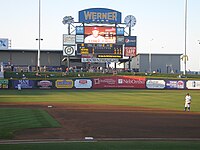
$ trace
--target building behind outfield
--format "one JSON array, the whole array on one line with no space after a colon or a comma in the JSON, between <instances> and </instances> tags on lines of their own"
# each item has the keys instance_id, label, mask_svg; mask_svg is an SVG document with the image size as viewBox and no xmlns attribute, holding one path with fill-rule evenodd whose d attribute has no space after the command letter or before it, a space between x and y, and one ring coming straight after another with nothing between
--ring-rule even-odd
<instances>
[{"instance_id":1,"label":"building behind outfield","mask_svg":"<svg viewBox=\"0 0 200 150\"><path fill-rule=\"evenodd\" d=\"M137 55L137 56L132 58L131 65L131 70L142 72L149 72L172 73L180 73L180 58L181 54L148 54L142 53ZM13 71L20 71L22 68L25 72L28 68L32 71L36 71L37 61L37 56L38 50L34 49L8 49L4 50L0 50L0 62L3 62L5 66L14 67ZM64 71L67 65L67 61L62 61L64 57L63 54L63 50L41 50L41 67L47 67L49 71ZM80 56L76 57L70 57L70 67L74 67L75 66L78 68L86 68L90 67L88 65L96 66L100 66L104 68L106 67L106 64L104 63L99 64L95 63L91 64L87 63L81 63L81 61ZM128 68L128 63L127 61L125 66L124 70Z\"/></svg>"},{"instance_id":2,"label":"building behind outfield","mask_svg":"<svg viewBox=\"0 0 200 150\"><path fill-rule=\"evenodd\" d=\"M28 67L32 70L29 71L34 71L36 70L37 62L38 56L37 58L38 50L34 49L8 49L6 50L0 50L0 62L4 62L4 66L13 66L15 70L13 71L18 71L22 69L25 71ZM66 64L67 63L62 61L63 57L63 51L61 50L41 50L40 54L41 58L41 67L43 67L45 66L50 68L48 69L63 70ZM70 64L73 65L77 65L76 63L74 64ZM79 63L81 62L76 62Z\"/></svg>"},{"instance_id":3,"label":"building behind outfield","mask_svg":"<svg viewBox=\"0 0 200 150\"><path fill-rule=\"evenodd\" d=\"M139 71L140 72L151 72L168 73L180 73L180 64L181 60L180 59L182 54L153 54L141 53L136 56L137 57L132 58L131 68L132 68Z\"/></svg>"},{"instance_id":4,"label":"building behind outfield","mask_svg":"<svg viewBox=\"0 0 200 150\"><path fill-rule=\"evenodd\" d=\"M7 68L14 68L11 70L15 71L19 71L22 70L27 71L27 69L31 71L35 71L37 70L36 65L37 67L37 62L38 56L37 58L38 50L36 49L6 49L4 50L0 50L0 64L2 61L6 69ZM68 64L65 58L67 57L63 56L63 50L41 50L40 53L40 58L41 68L43 69L44 67L48 69L50 71L65 71L66 68ZM91 65L95 66L99 65L103 67L105 67L105 64L95 64L81 63L80 55L76 57L70 57L70 67L75 67L78 69L83 68L87 68Z\"/></svg>"}]
</instances>

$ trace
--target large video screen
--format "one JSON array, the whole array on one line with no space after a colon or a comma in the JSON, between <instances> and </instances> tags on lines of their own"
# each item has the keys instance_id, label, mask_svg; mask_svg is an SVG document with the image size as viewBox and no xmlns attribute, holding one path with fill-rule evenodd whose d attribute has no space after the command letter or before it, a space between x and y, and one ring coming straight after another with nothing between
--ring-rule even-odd
<instances>
[{"instance_id":1,"label":"large video screen","mask_svg":"<svg viewBox=\"0 0 200 150\"><path fill-rule=\"evenodd\" d=\"M112 44L116 43L116 28L114 27L97 26L85 26L84 29L84 43L93 43L97 44L95 43L108 44Z\"/></svg>"}]
</instances>

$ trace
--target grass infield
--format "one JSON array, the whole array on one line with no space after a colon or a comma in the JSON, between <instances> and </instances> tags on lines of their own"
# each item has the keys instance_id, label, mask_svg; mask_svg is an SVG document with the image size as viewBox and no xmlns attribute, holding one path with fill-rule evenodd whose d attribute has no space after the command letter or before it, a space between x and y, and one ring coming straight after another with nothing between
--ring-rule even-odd
<instances>
[{"instance_id":1,"label":"grass infield","mask_svg":"<svg viewBox=\"0 0 200 150\"><path fill-rule=\"evenodd\" d=\"M48 113L43 110L24 109L5 108L1 108L0 111L0 139L9 139L13 137L14 136L14 132L25 129L32 128L41 128L56 127L60 127L59 123L51 117Z\"/></svg>"}]
</instances>

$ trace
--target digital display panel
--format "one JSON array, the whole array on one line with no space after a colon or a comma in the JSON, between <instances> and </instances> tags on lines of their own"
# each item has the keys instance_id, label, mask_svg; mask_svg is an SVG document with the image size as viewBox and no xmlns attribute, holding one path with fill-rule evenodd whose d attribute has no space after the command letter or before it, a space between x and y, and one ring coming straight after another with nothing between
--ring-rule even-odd
<instances>
[{"instance_id":1,"label":"digital display panel","mask_svg":"<svg viewBox=\"0 0 200 150\"><path fill-rule=\"evenodd\" d=\"M96 26L85 26L84 29L84 34L85 38L84 39L84 43L97 43L108 44L112 44L116 43L116 28L114 27L97 26Z\"/></svg>"},{"instance_id":2,"label":"digital display panel","mask_svg":"<svg viewBox=\"0 0 200 150\"><path fill-rule=\"evenodd\" d=\"M84 27L82 26L77 26L76 29L76 34L79 35L83 35L84 33Z\"/></svg>"},{"instance_id":3,"label":"digital display panel","mask_svg":"<svg viewBox=\"0 0 200 150\"><path fill-rule=\"evenodd\" d=\"M124 35L124 28L122 27L117 27L116 30L116 35Z\"/></svg>"},{"instance_id":4,"label":"digital display panel","mask_svg":"<svg viewBox=\"0 0 200 150\"><path fill-rule=\"evenodd\" d=\"M87 55L90 54L110 54L119 55L123 55L123 47L122 45L108 44L77 44L77 54Z\"/></svg>"},{"instance_id":5,"label":"digital display panel","mask_svg":"<svg viewBox=\"0 0 200 150\"><path fill-rule=\"evenodd\" d=\"M8 39L4 39L0 38L0 49L8 49Z\"/></svg>"}]
</instances>

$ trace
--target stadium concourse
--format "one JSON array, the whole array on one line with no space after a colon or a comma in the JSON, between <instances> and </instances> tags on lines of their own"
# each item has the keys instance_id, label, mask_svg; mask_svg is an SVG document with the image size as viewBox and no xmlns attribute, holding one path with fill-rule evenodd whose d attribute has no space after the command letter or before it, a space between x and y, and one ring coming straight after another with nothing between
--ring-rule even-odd
<instances>
[{"instance_id":1,"label":"stadium concourse","mask_svg":"<svg viewBox=\"0 0 200 150\"><path fill-rule=\"evenodd\" d=\"M0 63L3 63L4 69L7 71L22 72L20 71L26 72L37 71L37 49L9 49L7 50L2 50L1 49L0 54L2 57L0 59ZM41 50L41 71L61 72L61 71L65 72L68 65L62 50ZM156 72L163 73L179 73L181 72L180 67L180 54L151 54L152 58L153 58L152 62L152 66L151 70ZM128 65L129 63L129 59L119 59L119 62L116 64L121 64L120 66L121 70L127 70L137 72L148 72L149 70L149 62L147 61L149 58L149 54L145 53L142 53L137 55L137 56L132 58L130 69L129 69ZM101 67L105 69L111 67L111 65L106 63L91 63L81 62L81 57L80 56L70 57L70 62L69 66L72 68L76 67L79 71L82 67L85 71L89 71L90 67L98 68L96 67ZM115 67L112 63L112 67L115 68Z\"/></svg>"}]
</instances>

